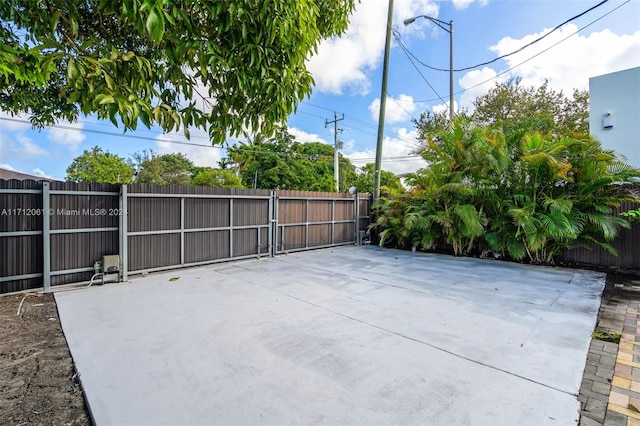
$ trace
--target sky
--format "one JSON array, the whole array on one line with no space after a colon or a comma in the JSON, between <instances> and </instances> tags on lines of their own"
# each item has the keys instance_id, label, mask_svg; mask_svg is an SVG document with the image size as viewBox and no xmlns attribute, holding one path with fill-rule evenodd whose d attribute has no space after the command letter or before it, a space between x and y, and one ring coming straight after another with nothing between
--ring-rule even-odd
<instances>
[{"instance_id":1,"label":"sky","mask_svg":"<svg viewBox=\"0 0 640 426\"><path fill-rule=\"evenodd\" d=\"M449 91L449 71L433 71L423 65L449 70L450 34L428 19L420 18L410 25L402 25L405 19L422 15L453 23L453 53L454 71L454 108L473 111L473 100L496 84L518 74L526 86L538 86L546 80L551 88L570 95L574 89L588 89L589 78L600 75L640 66L640 0L610 0L578 18L560 27L542 40L514 54L479 67L475 67L517 50L546 34L559 25L597 5L602 0L395 0L393 28L406 50L393 38L390 54L383 146L383 169L399 174L410 172L427 165L415 152L418 142L413 122L423 111L448 111ZM348 157L357 168L375 160L388 2L384 0L362 0L351 17L349 28L341 37L323 41L316 55L310 58L307 65L315 80L312 95L299 104L296 113L289 117L287 125L297 141L334 144L334 127L331 121L338 118L338 136L343 145L342 154ZM191 131L191 140L187 140L180 134L164 134L156 127L124 133L107 121L99 121L94 116L81 117L74 123L62 122L39 131L31 128L24 117L13 117L0 110L0 167L33 175L62 180L74 158L96 145L125 159L137 151L152 150L161 154L182 152L197 165L214 167L225 154L224 148L211 145L205 131L196 129ZM244 138L229 138L242 144Z\"/></svg>"}]
</instances>

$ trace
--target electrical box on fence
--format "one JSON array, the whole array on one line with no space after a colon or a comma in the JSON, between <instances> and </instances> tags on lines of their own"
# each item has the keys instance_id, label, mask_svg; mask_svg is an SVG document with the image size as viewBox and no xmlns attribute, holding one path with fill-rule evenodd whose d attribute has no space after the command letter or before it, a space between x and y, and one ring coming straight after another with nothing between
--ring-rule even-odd
<instances>
[{"instance_id":1,"label":"electrical box on fence","mask_svg":"<svg viewBox=\"0 0 640 426\"><path fill-rule=\"evenodd\" d=\"M119 275L120 259L119 255L103 255L102 270L102 282L119 282Z\"/></svg>"}]
</instances>

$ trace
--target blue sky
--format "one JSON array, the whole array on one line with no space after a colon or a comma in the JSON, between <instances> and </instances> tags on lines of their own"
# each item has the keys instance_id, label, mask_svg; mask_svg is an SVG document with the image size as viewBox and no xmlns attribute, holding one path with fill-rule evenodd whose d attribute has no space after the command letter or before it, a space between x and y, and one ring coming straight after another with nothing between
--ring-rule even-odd
<instances>
[{"instance_id":1,"label":"blue sky","mask_svg":"<svg viewBox=\"0 0 640 426\"><path fill-rule=\"evenodd\" d=\"M340 139L344 144L343 152L358 167L374 161L378 120L387 5L386 0L362 0L352 18L349 29L343 37L325 41L308 64L316 82L312 96L301 103L287 123L296 140L334 143L333 125L325 126L325 120L333 120L334 112L339 115ZM538 85L547 79L551 88L570 94L574 88L587 89L589 77L640 66L640 0L610 0L594 10L562 27L540 42L518 53L485 66L455 73L455 106L470 109L474 98L490 89L495 83L517 73L526 85ZM600 0L462 0L444 1L422 0L395 0L394 27L403 43L420 61L435 67L447 69L449 65L449 34L423 18L408 26L403 25L402 20L418 15L428 15L454 24L454 69L470 67L516 50L544 34L568 19L598 4ZM27 117L11 117L0 110L0 167L35 175L64 179L67 168L75 157L95 145L126 158L136 151L151 149L160 153L183 152L197 165L214 167L225 154L223 148L210 146L205 131L192 130L192 139L187 141L179 134L163 134L157 127L124 134L108 122L99 122L93 117L82 117L75 123L62 123L37 132L21 121ZM432 71L418 64L421 77L398 44L394 40L390 57L389 81L383 157L383 168L398 173L412 171L425 164L412 153L417 143L412 119L425 110L448 109L449 72Z\"/></svg>"}]
</instances>

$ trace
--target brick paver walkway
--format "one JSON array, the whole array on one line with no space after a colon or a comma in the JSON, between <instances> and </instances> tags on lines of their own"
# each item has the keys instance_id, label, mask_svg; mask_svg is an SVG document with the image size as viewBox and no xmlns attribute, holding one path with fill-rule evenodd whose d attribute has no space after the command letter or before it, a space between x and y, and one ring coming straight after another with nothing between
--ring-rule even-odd
<instances>
[{"instance_id":1,"label":"brick paver walkway","mask_svg":"<svg viewBox=\"0 0 640 426\"><path fill-rule=\"evenodd\" d=\"M640 426L640 278L621 275L609 275L603 298L596 330L604 332L622 334L619 344L592 339L579 396L582 405L580 426L604 425L611 426Z\"/></svg>"}]
</instances>

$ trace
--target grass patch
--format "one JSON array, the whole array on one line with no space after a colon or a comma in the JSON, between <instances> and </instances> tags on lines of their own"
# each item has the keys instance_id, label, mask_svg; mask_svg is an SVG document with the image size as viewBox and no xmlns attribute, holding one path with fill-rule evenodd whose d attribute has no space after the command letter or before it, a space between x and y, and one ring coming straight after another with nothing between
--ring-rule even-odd
<instances>
[{"instance_id":1,"label":"grass patch","mask_svg":"<svg viewBox=\"0 0 640 426\"><path fill-rule=\"evenodd\" d=\"M615 343L619 343L622 336L621 334L616 333L612 333L600 331L594 331L591 338L603 341Z\"/></svg>"}]
</instances>

